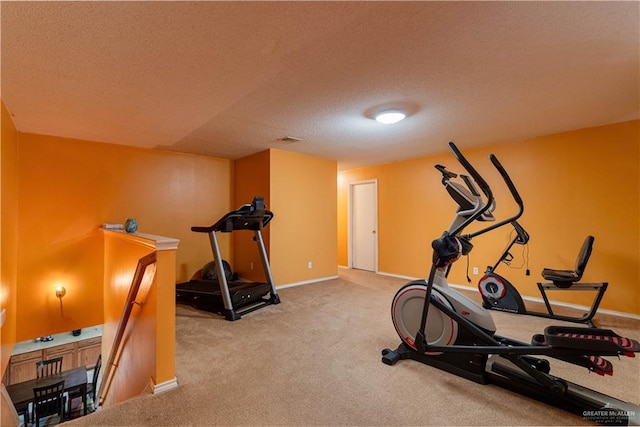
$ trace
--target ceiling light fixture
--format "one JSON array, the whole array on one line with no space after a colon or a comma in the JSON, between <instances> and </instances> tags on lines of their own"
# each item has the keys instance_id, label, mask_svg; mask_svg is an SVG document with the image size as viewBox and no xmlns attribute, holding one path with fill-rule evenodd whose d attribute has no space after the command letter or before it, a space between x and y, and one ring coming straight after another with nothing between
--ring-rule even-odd
<instances>
[{"instance_id":1,"label":"ceiling light fixture","mask_svg":"<svg viewBox=\"0 0 640 427\"><path fill-rule=\"evenodd\" d=\"M382 112L375 116L375 120L381 123L386 124L393 124L402 120L407 116L403 112L396 110L388 110Z\"/></svg>"}]
</instances>

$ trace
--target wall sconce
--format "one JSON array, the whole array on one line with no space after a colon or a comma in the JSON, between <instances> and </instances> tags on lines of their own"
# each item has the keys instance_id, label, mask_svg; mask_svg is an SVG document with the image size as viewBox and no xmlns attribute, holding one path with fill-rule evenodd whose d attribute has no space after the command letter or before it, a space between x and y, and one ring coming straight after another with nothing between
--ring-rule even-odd
<instances>
[{"instance_id":1,"label":"wall sconce","mask_svg":"<svg viewBox=\"0 0 640 427\"><path fill-rule=\"evenodd\" d=\"M56 297L62 299L66 294L66 289L62 286L57 286L56 289Z\"/></svg>"}]
</instances>

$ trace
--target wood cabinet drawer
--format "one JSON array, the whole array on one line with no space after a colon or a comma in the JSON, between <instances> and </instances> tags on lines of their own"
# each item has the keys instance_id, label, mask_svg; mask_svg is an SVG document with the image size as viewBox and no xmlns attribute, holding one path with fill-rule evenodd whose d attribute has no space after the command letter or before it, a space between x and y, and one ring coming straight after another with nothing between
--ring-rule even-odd
<instances>
[{"instance_id":1,"label":"wood cabinet drawer","mask_svg":"<svg viewBox=\"0 0 640 427\"><path fill-rule=\"evenodd\" d=\"M74 352L76 343L68 343L70 344L66 344L48 348L45 351L45 358L48 359L55 356L59 355L62 353Z\"/></svg>"},{"instance_id":2,"label":"wood cabinet drawer","mask_svg":"<svg viewBox=\"0 0 640 427\"><path fill-rule=\"evenodd\" d=\"M89 346L100 345L101 343L101 337L95 337L97 338L93 338L84 340L78 342L78 346L81 347L85 347Z\"/></svg>"},{"instance_id":3,"label":"wood cabinet drawer","mask_svg":"<svg viewBox=\"0 0 640 427\"><path fill-rule=\"evenodd\" d=\"M32 359L35 361L42 359L43 355L43 354L42 350L39 350L35 351L24 353L17 355L11 357L11 363L17 363L30 360Z\"/></svg>"}]
</instances>

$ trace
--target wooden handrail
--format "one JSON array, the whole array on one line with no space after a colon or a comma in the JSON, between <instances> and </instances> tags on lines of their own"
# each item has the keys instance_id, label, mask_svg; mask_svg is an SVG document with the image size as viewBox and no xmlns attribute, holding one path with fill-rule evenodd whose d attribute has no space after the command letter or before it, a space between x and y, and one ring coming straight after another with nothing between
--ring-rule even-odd
<instances>
[{"instance_id":1,"label":"wooden handrail","mask_svg":"<svg viewBox=\"0 0 640 427\"><path fill-rule=\"evenodd\" d=\"M154 251L138 260L137 266L118 326L114 341L102 376L102 380L96 398L97 405L101 405L111 383L112 377L111 373L117 356L121 350L121 346L124 335L134 304L142 304L136 301L147 267L157 262L156 252Z\"/></svg>"}]
</instances>

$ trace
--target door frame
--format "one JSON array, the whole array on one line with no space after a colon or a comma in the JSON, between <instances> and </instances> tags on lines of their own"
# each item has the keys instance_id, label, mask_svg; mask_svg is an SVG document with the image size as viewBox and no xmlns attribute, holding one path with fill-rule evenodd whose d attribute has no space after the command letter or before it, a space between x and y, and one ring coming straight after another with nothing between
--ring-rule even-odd
<instances>
[{"instance_id":1,"label":"door frame","mask_svg":"<svg viewBox=\"0 0 640 427\"><path fill-rule=\"evenodd\" d=\"M368 180L349 182L348 201L348 268L353 269L353 258L352 254L353 250L353 236L354 218L353 195L355 185L370 184L374 184L374 219L376 226L376 232L374 236L374 272L378 272L378 236L379 232L378 221L378 179L370 179Z\"/></svg>"}]
</instances>

